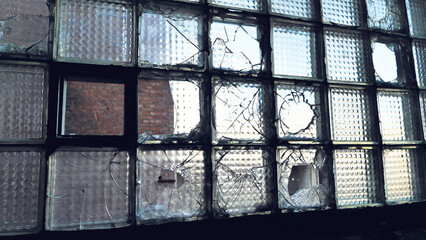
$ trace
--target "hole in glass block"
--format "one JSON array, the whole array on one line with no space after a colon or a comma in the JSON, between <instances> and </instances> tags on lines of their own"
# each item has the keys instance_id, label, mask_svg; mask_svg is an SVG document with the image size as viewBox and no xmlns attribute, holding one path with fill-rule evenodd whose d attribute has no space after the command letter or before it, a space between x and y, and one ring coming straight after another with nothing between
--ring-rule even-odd
<instances>
[{"instance_id":1,"label":"hole in glass block","mask_svg":"<svg viewBox=\"0 0 426 240\"><path fill-rule=\"evenodd\" d=\"M160 172L157 182L159 187L173 187L178 188L183 185L184 181L184 177L181 174L170 169L161 169Z\"/></svg>"},{"instance_id":2,"label":"hole in glass block","mask_svg":"<svg viewBox=\"0 0 426 240\"><path fill-rule=\"evenodd\" d=\"M303 191L319 184L319 180L317 175L312 165L301 165L297 166L293 166L291 169L291 175L290 173L288 188L290 196L292 197L300 191Z\"/></svg>"},{"instance_id":3,"label":"hole in glass block","mask_svg":"<svg viewBox=\"0 0 426 240\"><path fill-rule=\"evenodd\" d=\"M315 116L314 112L309 104L303 101L293 99L293 101L287 102L287 106L282 107L284 117L282 119L283 124L288 128L288 132L292 134L296 134L305 129L312 123Z\"/></svg>"},{"instance_id":4,"label":"hole in glass block","mask_svg":"<svg viewBox=\"0 0 426 240\"><path fill-rule=\"evenodd\" d=\"M398 75L397 74L397 65L395 52L392 46L388 46L384 43L374 42L372 47L373 51L373 61L374 67L376 72L383 81L388 82L392 82L397 79Z\"/></svg>"}]
</instances>

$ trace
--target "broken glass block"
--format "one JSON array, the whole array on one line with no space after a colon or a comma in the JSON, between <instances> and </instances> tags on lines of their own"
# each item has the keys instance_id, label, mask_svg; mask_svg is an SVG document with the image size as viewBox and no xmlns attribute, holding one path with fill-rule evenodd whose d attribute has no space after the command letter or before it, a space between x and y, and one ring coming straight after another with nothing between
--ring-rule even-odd
<instances>
[{"instance_id":1,"label":"broken glass block","mask_svg":"<svg viewBox=\"0 0 426 240\"><path fill-rule=\"evenodd\" d=\"M380 29L382 30L399 32L404 33L407 28L405 23L404 2L403 0L368 0L366 1L368 13L368 24L370 28Z\"/></svg>"}]
</instances>

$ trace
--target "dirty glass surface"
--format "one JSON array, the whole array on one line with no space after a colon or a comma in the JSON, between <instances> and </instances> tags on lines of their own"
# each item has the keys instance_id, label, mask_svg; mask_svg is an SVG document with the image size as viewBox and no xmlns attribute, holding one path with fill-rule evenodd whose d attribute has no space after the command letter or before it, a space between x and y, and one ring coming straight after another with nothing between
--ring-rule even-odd
<instances>
[{"instance_id":1,"label":"dirty glass surface","mask_svg":"<svg viewBox=\"0 0 426 240\"><path fill-rule=\"evenodd\" d=\"M271 9L272 13L287 15L293 17L301 18L314 19L318 18L318 12L316 8L315 1L316 0L270 0Z\"/></svg>"},{"instance_id":2,"label":"dirty glass surface","mask_svg":"<svg viewBox=\"0 0 426 240\"><path fill-rule=\"evenodd\" d=\"M426 3L422 0L405 0L406 4L408 20L410 32L410 35L416 37L426 38L426 22L424 18L425 18L426 14Z\"/></svg>"},{"instance_id":3,"label":"dirty glass surface","mask_svg":"<svg viewBox=\"0 0 426 240\"><path fill-rule=\"evenodd\" d=\"M210 0L208 1L214 4L214 5L218 5L220 6L234 8L250 10L262 10L263 2L262 0L240 0L236 1L232 0Z\"/></svg>"},{"instance_id":4,"label":"dirty glass surface","mask_svg":"<svg viewBox=\"0 0 426 240\"><path fill-rule=\"evenodd\" d=\"M404 6L403 8L404 0L366 0L367 7L368 13L368 25L370 28L379 29L387 31L404 32L407 30L405 15Z\"/></svg>"},{"instance_id":5,"label":"dirty glass surface","mask_svg":"<svg viewBox=\"0 0 426 240\"><path fill-rule=\"evenodd\" d=\"M330 0L322 0L322 10L323 16L322 18L323 22L333 23L351 26L363 26L365 12L364 5L364 0L342 0L338 1Z\"/></svg>"},{"instance_id":6,"label":"dirty glass surface","mask_svg":"<svg viewBox=\"0 0 426 240\"><path fill-rule=\"evenodd\" d=\"M205 189L205 177L204 152L199 150L187 150L183 149L177 150L146 150L138 149L137 174L137 207L136 214L138 223L162 222L181 219L192 220L205 216L206 212Z\"/></svg>"},{"instance_id":7,"label":"dirty glass surface","mask_svg":"<svg viewBox=\"0 0 426 240\"><path fill-rule=\"evenodd\" d=\"M46 229L51 230L77 230L107 228L115 228L129 225L130 214L129 209L129 168L130 164L129 155L127 152L115 150L97 150L93 149L85 150L77 150L59 149L49 157L49 163L48 186L46 208Z\"/></svg>"},{"instance_id":8,"label":"dirty glass surface","mask_svg":"<svg viewBox=\"0 0 426 240\"><path fill-rule=\"evenodd\" d=\"M415 67L416 75L417 82L419 87L426 87L426 41L419 41L413 40L413 45L412 43L413 51L414 63Z\"/></svg>"}]
</instances>

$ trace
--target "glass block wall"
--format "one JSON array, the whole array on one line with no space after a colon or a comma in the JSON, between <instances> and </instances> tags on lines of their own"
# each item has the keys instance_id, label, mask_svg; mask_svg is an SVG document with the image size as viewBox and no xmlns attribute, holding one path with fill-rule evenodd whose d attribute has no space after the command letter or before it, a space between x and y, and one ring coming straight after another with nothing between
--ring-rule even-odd
<instances>
[{"instance_id":1,"label":"glass block wall","mask_svg":"<svg viewBox=\"0 0 426 240\"><path fill-rule=\"evenodd\" d=\"M0 198L0 235L35 234L41 231L53 231L121 228L164 223L235 218L252 215L266 215L348 208L355 209L422 202L426 199L425 181L426 91L426 6L423 0L322 0L255 0L237 1L221 0L2 0L0 4Z\"/></svg>"}]
</instances>

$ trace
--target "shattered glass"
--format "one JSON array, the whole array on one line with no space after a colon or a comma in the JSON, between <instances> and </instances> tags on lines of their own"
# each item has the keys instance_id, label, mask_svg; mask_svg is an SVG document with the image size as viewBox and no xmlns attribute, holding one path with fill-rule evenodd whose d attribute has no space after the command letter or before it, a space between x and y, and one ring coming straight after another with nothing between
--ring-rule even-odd
<instances>
[{"instance_id":1,"label":"shattered glass","mask_svg":"<svg viewBox=\"0 0 426 240\"><path fill-rule=\"evenodd\" d=\"M396 51L398 47L397 45L388 44L377 42L373 42L372 45L373 54L372 56L375 72L376 77L376 81L380 82L393 83L401 83L401 79L398 78L398 71Z\"/></svg>"},{"instance_id":2,"label":"shattered glass","mask_svg":"<svg viewBox=\"0 0 426 240\"><path fill-rule=\"evenodd\" d=\"M401 32L405 32L406 30L403 3L403 0L367 0L368 18L368 24L370 28L374 28L383 30Z\"/></svg>"},{"instance_id":3,"label":"shattered glass","mask_svg":"<svg viewBox=\"0 0 426 240\"><path fill-rule=\"evenodd\" d=\"M323 21L326 22L334 23L351 26L360 26L364 25L363 23L363 19L365 12L363 0L341 0L337 2L334 0L322 0L322 5Z\"/></svg>"},{"instance_id":4,"label":"shattered glass","mask_svg":"<svg viewBox=\"0 0 426 240\"><path fill-rule=\"evenodd\" d=\"M426 42L419 41L413 40L413 47L412 45L413 51L414 63L415 67L416 77L418 84L419 87L426 87Z\"/></svg>"},{"instance_id":5,"label":"shattered glass","mask_svg":"<svg viewBox=\"0 0 426 240\"><path fill-rule=\"evenodd\" d=\"M137 177L137 208L136 213L138 224L147 223L162 222L181 219L182 220L194 220L205 216L206 212L205 190L205 179L204 152L199 150L146 150L138 149Z\"/></svg>"},{"instance_id":6,"label":"shattered glass","mask_svg":"<svg viewBox=\"0 0 426 240\"><path fill-rule=\"evenodd\" d=\"M216 5L227 7L242 9L253 10L260 10L262 9L263 1L261 0L241 0L237 1L231 0L208 0L211 2Z\"/></svg>"},{"instance_id":7,"label":"shattered glass","mask_svg":"<svg viewBox=\"0 0 426 240\"><path fill-rule=\"evenodd\" d=\"M303 18L314 19L318 18L318 13L317 15L315 0L270 0L271 10L274 13L296 17Z\"/></svg>"},{"instance_id":8,"label":"shattered glass","mask_svg":"<svg viewBox=\"0 0 426 240\"><path fill-rule=\"evenodd\" d=\"M426 13L426 4L424 0L406 0L406 6L407 10L408 20L410 31L410 35L416 37L426 38L426 23L425 19Z\"/></svg>"},{"instance_id":9,"label":"shattered glass","mask_svg":"<svg viewBox=\"0 0 426 240\"><path fill-rule=\"evenodd\" d=\"M129 170L130 162L128 153L123 151L106 150L57 150L49 159L49 166L48 185L46 209L46 230L73 230L96 229L113 228L127 226L131 217L130 209L129 182Z\"/></svg>"}]
</instances>

